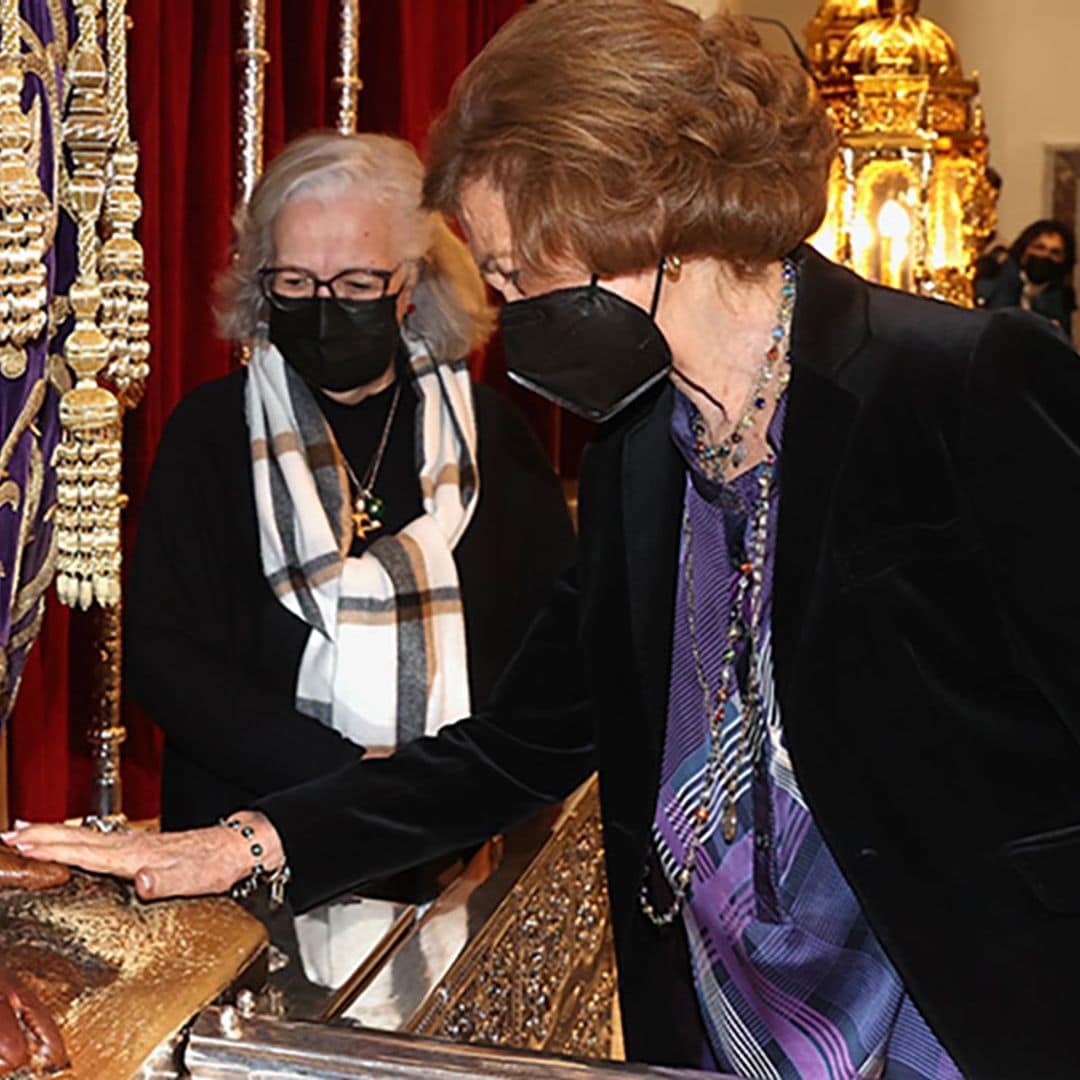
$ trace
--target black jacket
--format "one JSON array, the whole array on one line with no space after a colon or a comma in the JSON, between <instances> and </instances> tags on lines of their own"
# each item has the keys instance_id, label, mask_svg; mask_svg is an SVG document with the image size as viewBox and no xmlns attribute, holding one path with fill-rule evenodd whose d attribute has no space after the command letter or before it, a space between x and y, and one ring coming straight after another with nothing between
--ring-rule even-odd
<instances>
[{"instance_id":1,"label":"black jacket","mask_svg":"<svg viewBox=\"0 0 1080 1080\"><path fill-rule=\"evenodd\" d=\"M245 370L200 386L183 400L170 419L158 449L141 516L127 596L125 666L128 690L166 735L162 776L162 822L170 830L205 825L261 796L331 772L357 757L360 748L294 708L295 680L310 628L277 601L263 575L259 552L248 430L244 412ZM573 559L573 532L559 484L539 445L516 410L489 388L475 387L480 497L471 523L454 551L465 614L471 697L477 708L487 701L497 679L558 576ZM406 430L414 422L402 414ZM403 451L411 457L412 438Z\"/></svg>"},{"instance_id":2,"label":"black jacket","mask_svg":"<svg viewBox=\"0 0 1080 1080\"><path fill-rule=\"evenodd\" d=\"M971 312L875 287L803 249L783 445L773 618L775 666L781 712L797 777L817 824L919 1008L966 1074L977 1078L1072 1077L1080 1074L1080 1047L1073 1028L1080 952L1080 576L1075 565L1080 497L1080 360L1050 329L1022 312ZM499 829L599 769L625 1037L631 1058L692 1066L697 1054L681 931L657 932L639 915L637 897L654 811L665 725L684 468L668 434L672 392L668 387L601 431L589 450L581 475L579 561L499 684L493 709L378 762L366 763L261 802L283 837L301 906L332 894L357 877L385 871Z\"/></svg>"}]
</instances>

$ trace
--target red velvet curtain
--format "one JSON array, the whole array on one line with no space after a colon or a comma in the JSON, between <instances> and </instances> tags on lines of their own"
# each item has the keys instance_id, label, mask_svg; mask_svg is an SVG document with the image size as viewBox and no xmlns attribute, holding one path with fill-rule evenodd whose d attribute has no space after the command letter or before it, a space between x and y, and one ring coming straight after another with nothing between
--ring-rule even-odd
<instances>
[{"instance_id":1,"label":"red velvet curtain","mask_svg":"<svg viewBox=\"0 0 1080 1080\"><path fill-rule=\"evenodd\" d=\"M125 521L125 549L133 543L141 497L162 427L176 402L195 385L228 372L234 364L228 347L216 338L210 311L210 285L225 261L234 193L235 111L235 51L239 44L239 0L128 0L134 23L129 46L132 125L142 153L139 186L143 201L141 235L151 289L152 370L144 401L126 422L125 487L132 497ZM400 134L422 149L425 131L444 103L454 78L502 22L522 6L522 0L374 0L362 2L360 130ZM32 820L53 819L86 811L90 770L85 738L89 701L89 618L69 613L51 598L42 634L29 659L10 728L11 813ZM266 158L303 130L334 125L336 103L331 81L336 72L338 0L267 0ZM129 703L124 710L129 736L124 751L125 810L135 818L157 815L160 742L155 727ZM550 410L522 400L547 445L557 453L559 430ZM479 377L499 383L506 381L494 353L477 361Z\"/></svg>"}]
</instances>

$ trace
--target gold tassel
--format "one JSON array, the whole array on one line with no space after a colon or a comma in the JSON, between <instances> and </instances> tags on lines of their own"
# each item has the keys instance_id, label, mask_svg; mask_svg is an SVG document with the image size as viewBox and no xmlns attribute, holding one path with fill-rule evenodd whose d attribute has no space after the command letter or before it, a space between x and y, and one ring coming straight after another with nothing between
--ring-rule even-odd
<instances>
[{"instance_id":1,"label":"gold tassel","mask_svg":"<svg viewBox=\"0 0 1080 1080\"><path fill-rule=\"evenodd\" d=\"M44 263L50 208L33 165L34 123L22 110L20 96L23 84L23 72L20 60L20 20L18 0L3 0L0 16L3 25L0 64L0 372L8 378L20 378L27 370L26 344L40 335L47 326L47 271ZM40 110L36 114L40 125Z\"/></svg>"},{"instance_id":2,"label":"gold tassel","mask_svg":"<svg viewBox=\"0 0 1080 1080\"><path fill-rule=\"evenodd\" d=\"M130 140L116 149L111 160L112 174L105 200L105 216L108 238L102 247L100 265L102 284L101 328L109 342L109 356L105 377L117 394L123 409L133 408L141 400L150 366L148 283L145 279L143 249L134 236L134 226L141 213L141 201L135 190L134 182L138 164L138 150Z\"/></svg>"},{"instance_id":3,"label":"gold tassel","mask_svg":"<svg viewBox=\"0 0 1080 1080\"><path fill-rule=\"evenodd\" d=\"M61 439L54 458L58 481L56 527L59 531L57 589L61 602L87 609L95 602L107 607L118 603L120 587L120 516L124 501L120 488L121 464L121 405L117 395L97 381L108 366L112 345L96 321L103 296L98 271L99 247L97 228L104 197L106 164L110 143L110 123L104 93L108 73L96 37L98 0L76 0L78 35L70 56L68 76L72 91L70 109L64 124L65 141L74 166L68 185L68 205L78 227L79 271L69 294L76 324L65 344L65 357L77 380L60 401Z\"/></svg>"},{"instance_id":4,"label":"gold tassel","mask_svg":"<svg viewBox=\"0 0 1080 1080\"><path fill-rule=\"evenodd\" d=\"M109 340L109 360L104 376L119 398L122 409L132 408L141 400L149 370L149 285L144 277L144 251L134 235L134 228L141 215L142 205L134 185L139 161L137 145L131 140L127 101L126 0L107 0L108 106L113 146L109 170L109 183L104 202L105 234L107 238L101 250L102 305L100 326Z\"/></svg>"}]
</instances>

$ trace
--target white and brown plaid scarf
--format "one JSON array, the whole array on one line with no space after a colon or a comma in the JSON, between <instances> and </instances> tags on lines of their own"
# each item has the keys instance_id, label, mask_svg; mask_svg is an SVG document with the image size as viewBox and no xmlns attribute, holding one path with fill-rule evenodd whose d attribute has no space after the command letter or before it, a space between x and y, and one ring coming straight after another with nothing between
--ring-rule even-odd
<instances>
[{"instance_id":1,"label":"white and brown plaid scarf","mask_svg":"<svg viewBox=\"0 0 1080 1080\"><path fill-rule=\"evenodd\" d=\"M465 630L459 584L452 551L470 521L477 500L476 433L471 383L465 363L433 362L421 340L403 334L420 402L417 418L417 452L424 513L396 533L380 537L359 557L348 556L353 537L349 487L339 448L309 388L271 344L258 346L248 370L246 400L262 564L265 576L281 603L311 627L298 676L295 707L372 750L386 751L470 713Z\"/></svg>"}]
</instances>

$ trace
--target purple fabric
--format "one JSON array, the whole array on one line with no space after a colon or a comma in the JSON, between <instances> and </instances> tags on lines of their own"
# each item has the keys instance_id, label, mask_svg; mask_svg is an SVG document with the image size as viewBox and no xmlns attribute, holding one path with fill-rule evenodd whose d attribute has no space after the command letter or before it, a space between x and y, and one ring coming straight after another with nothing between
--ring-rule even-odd
<instances>
[{"instance_id":1,"label":"purple fabric","mask_svg":"<svg viewBox=\"0 0 1080 1080\"><path fill-rule=\"evenodd\" d=\"M709 1042L702 1063L740 1076L821 1080L866 1076L903 1080L953 1080L961 1075L912 1003L818 831L800 793L787 755L772 676L770 621L773 560L779 497L774 483L763 593L763 640L757 662L764 698L763 723L749 741L751 753L740 752L741 693L745 691L750 657L744 644L735 659L738 688L725 712L721 740L726 765L737 763L737 834L729 846L718 828L726 796L726 768L716 791L684 918L696 989ZM711 694L715 695L740 565L744 561L763 466L723 486L708 482L697 467L690 428L692 405L679 394L672 422L672 436L690 466L685 497L693 556L699 651ZM701 690L695 672L687 618L684 545L680 560L668 721L654 831L660 866L670 884L680 868L702 786L709 737ZM783 400L770 426L769 439L779 458L784 410Z\"/></svg>"},{"instance_id":2,"label":"purple fabric","mask_svg":"<svg viewBox=\"0 0 1080 1080\"><path fill-rule=\"evenodd\" d=\"M59 435L58 396L45 377L49 352L61 352L67 327L50 342L44 333L27 347L27 371L15 380L0 376L0 428L4 441L14 438L0 481L13 496L0 505L0 647L6 655L6 678L0 686L0 726L9 714L28 651L35 639L44 597L34 598L42 583L40 576L47 568L53 537L51 520L45 513L56 501L56 483L50 460ZM48 93L37 74L26 75L21 104L27 112L35 101L40 103L41 128L39 179L50 203L55 204L53 177L56 133L61 119L53 114ZM49 298L68 289L76 269L75 236L69 220L62 213L54 242L46 256ZM45 46L55 40L48 0L21 0L21 14L27 26ZM17 432L15 427L40 383L45 389L44 399L30 425ZM40 498L32 501L29 481L35 460L45 467ZM53 98L60 99L61 73L56 69ZM71 0L60 4L70 24L72 8Z\"/></svg>"}]
</instances>

